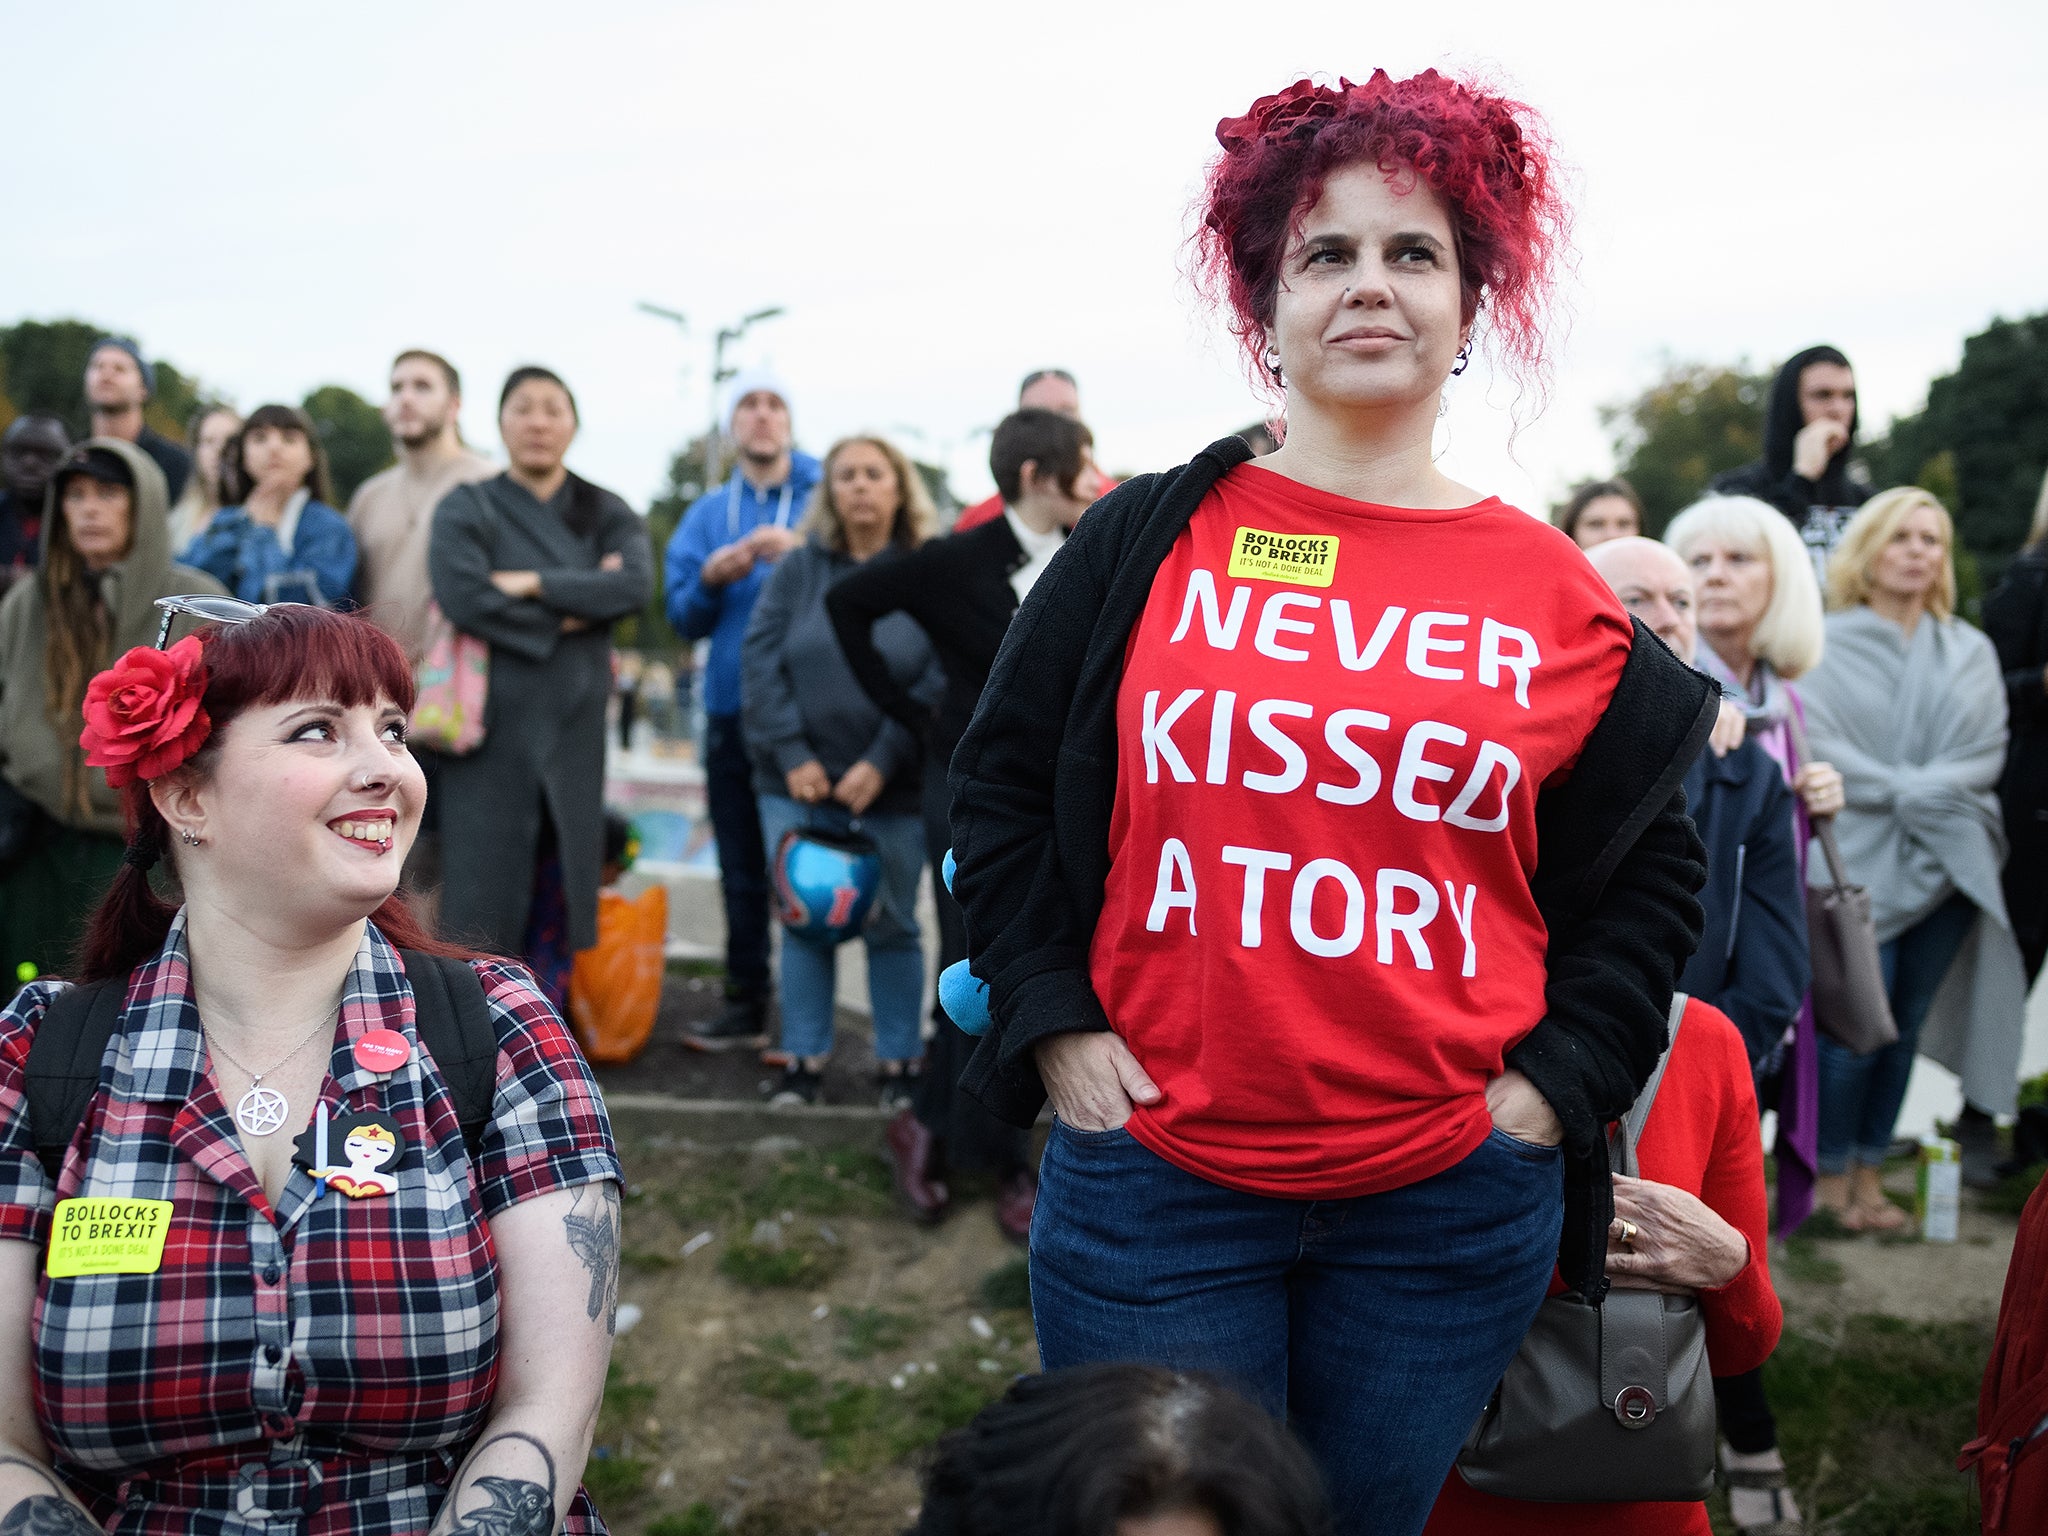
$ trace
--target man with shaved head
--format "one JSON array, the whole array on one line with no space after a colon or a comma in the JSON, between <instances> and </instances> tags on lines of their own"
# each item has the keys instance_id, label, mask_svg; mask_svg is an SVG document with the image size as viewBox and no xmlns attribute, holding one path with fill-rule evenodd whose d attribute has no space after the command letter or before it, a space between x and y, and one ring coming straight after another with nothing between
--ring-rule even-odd
<instances>
[{"instance_id":1,"label":"man with shaved head","mask_svg":"<svg viewBox=\"0 0 2048 1536\"><path fill-rule=\"evenodd\" d=\"M1776 763L1747 739L1726 748L1716 739L1682 781L1687 804L1707 849L1707 884L1699 895L1706 912L1705 932L1677 987L1723 1010L1742 1031L1758 1081L1760 1106L1775 1107L1778 1066L1811 980L1802 881L1796 860L1792 795ZM1694 583L1689 567L1668 547L1648 538L1627 537L1598 544L1586 556L1627 608L1689 665L1697 643ZM1762 1485L1784 1466L1759 1371L1715 1380L1725 1459L1734 1487L1736 1518L1752 1526L1775 1515L1797 1516L1789 1490Z\"/></svg>"}]
</instances>

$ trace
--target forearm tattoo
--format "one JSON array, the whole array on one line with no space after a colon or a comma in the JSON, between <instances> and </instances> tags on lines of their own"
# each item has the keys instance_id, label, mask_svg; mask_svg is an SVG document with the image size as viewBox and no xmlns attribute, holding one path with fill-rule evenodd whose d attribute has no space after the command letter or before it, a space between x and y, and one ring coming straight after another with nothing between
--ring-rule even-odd
<instances>
[{"instance_id":1,"label":"forearm tattoo","mask_svg":"<svg viewBox=\"0 0 2048 1536\"><path fill-rule=\"evenodd\" d=\"M104 1536L99 1527L80 1507L63 1496L61 1487L44 1468L26 1459L12 1456L0 1456L0 1467L20 1469L32 1473L56 1492L19 1499L0 1516L0 1536Z\"/></svg>"},{"instance_id":2,"label":"forearm tattoo","mask_svg":"<svg viewBox=\"0 0 2048 1536\"><path fill-rule=\"evenodd\" d=\"M609 1333L615 1333L621 1240L619 1191L614 1183L607 1181L580 1186L564 1223L570 1247L588 1270L592 1281L585 1306L590 1320L604 1319Z\"/></svg>"},{"instance_id":3,"label":"forearm tattoo","mask_svg":"<svg viewBox=\"0 0 2048 1536\"><path fill-rule=\"evenodd\" d=\"M544 1470L545 1482L485 1474L466 1481L459 1477L450 1504L469 1492L482 1492L489 1502L457 1516L444 1529L448 1536L551 1536L555 1525L556 1474L553 1457L538 1439L514 1430L494 1435L477 1446L465 1465L465 1472L488 1451L507 1442L520 1442L534 1450Z\"/></svg>"}]
</instances>

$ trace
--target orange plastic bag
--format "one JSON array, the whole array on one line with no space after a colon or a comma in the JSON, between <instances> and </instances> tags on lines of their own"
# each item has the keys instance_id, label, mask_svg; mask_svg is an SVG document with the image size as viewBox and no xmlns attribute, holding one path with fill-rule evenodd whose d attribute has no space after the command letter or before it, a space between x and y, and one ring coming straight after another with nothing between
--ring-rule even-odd
<instances>
[{"instance_id":1,"label":"orange plastic bag","mask_svg":"<svg viewBox=\"0 0 2048 1536\"><path fill-rule=\"evenodd\" d=\"M644 1048L656 1021L664 972L668 906L666 888L656 884L631 899L611 890L599 890L598 944L575 955L569 985L570 1012L574 1028L588 1058L597 1063L629 1062Z\"/></svg>"}]
</instances>

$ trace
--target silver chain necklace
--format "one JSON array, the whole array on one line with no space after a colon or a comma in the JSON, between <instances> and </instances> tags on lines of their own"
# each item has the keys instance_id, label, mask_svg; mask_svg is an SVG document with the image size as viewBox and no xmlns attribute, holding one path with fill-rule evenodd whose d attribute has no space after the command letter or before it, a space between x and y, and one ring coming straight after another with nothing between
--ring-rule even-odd
<instances>
[{"instance_id":1,"label":"silver chain necklace","mask_svg":"<svg viewBox=\"0 0 2048 1536\"><path fill-rule=\"evenodd\" d=\"M330 1027L341 1011L338 1003L289 1054L263 1073L255 1072L239 1061L214 1038L201 1020L202 1034L209 1048L251 1078L251 1086L236 1103L233 1114L237 1126L248 1136L261 1137L273 1134L290 1120L290 1106L285 1096L275 1089L262 1087L262 1077L275 1074L293 1061L326 1027Z\"/></svg>"}]
</instances>

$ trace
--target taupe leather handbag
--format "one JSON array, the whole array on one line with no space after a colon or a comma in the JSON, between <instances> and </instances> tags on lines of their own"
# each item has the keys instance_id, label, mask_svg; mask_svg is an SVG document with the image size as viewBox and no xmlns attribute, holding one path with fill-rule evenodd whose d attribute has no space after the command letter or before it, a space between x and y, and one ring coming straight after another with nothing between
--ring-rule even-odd
<instances>
[{"instance_id":1,"label":"taupe leather handbag","mask_svg":"<svg viewBox=\"0 0 2048 1536\"><path fill-rule=\"evenodd\" d=\"M1850 883L1829 818L1815 818L1809 823L1821 846L1831 883L1824 886L1808 885L1805 894L1811 964L1811 997L1817 1029L1856 1054L1869 1054L1899 1039L1883 974L1867 889ZM1795 710L1787 719L1801 763L1810 760L1806 739Z\"/></svg>"},{"instance_id":2,"label":"taupe leather handbag","mask_svg":"<svg viewBox=\"0 0 2048 1536\"><path fill-rule=\"evenodd\" d=\"M1572 1293L1546 1298L1494 1395L1469 1433L1456 1465L1466 1484L1486 1494L1532 1502L1703 1501L1713 1486L1717 1418L1702 1317L1696 1298L1614 1288L1597 1308ZM1673 999L1665 1053L1609 1147L1614 1171L1636 1176L1636 1145L1661 1083L1686 999L1682 992Z\"/></svg>"}]
</instances>

